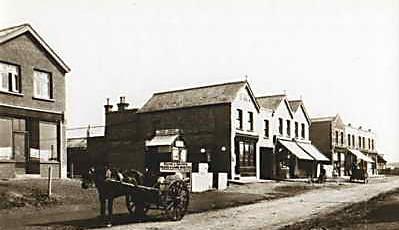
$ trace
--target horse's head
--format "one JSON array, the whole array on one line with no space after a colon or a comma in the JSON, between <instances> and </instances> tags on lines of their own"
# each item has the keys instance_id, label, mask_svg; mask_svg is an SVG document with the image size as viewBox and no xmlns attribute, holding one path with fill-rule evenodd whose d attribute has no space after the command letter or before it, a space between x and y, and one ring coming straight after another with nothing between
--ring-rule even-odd
<instances>
[{"instance_id":1,"label":"horse's head","mask_svg":"<svg viewBox=\"0 0 399 230\"><path fill-rule=\"evenodd\" d=\"M87 172L82 175L81 187L84 189L92 188L95 187L95 169L92 167L88 169Z\"/></svg>"}]
</instances>

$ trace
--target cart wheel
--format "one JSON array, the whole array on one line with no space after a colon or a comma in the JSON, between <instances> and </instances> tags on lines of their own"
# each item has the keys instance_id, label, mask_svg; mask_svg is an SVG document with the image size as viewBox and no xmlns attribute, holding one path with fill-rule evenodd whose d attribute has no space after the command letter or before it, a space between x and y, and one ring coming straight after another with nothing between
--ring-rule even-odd
<instances>
[{"instance_id":1,"label":"cart wheel","mask_svg":"<svg viewBox=\"0 0 399 230\"><path fill-rule=\"evenodd\" d=\"M181 180L177 180L177 181L172 182L168 189L168 199L169 201L165 211L166 211L166 215L168 219L175 221L181 220L183 218L187 211L189 202L189 191L187 186L185 182Z\"/></svg>"}]
</instances>

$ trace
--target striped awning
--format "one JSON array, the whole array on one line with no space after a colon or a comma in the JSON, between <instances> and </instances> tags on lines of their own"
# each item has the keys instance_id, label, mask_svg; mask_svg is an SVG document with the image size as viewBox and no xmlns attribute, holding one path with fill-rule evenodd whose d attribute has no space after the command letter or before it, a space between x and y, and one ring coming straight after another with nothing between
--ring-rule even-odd
<instances>
[{"instance_id":1,"label":"striped awning","mask_svg":"<svg viewBox=\"0 0 399 230\"><path fill-rule=\"evenodd\" d=\"M309 143L298 143L300 142L296 143L303 149L316 160L319 161L331 161L322 153L313 145Z\"/></svg>"},{"instance_id":2,"label":"striped awning","mask_svg":"<svg viewBox=\"0 0 399 230\"><path fill-rule=\"evenodd\" d=\"M284 140L279 140L279 141L288 151L294 155L299 159L306 160L313 160L311 161L315 160L307 153L301 148L300 147L296 142Z\"/></svg>"},{"instance_id":3,"label":"striped awning","mask_svg":"<svg viewBox=\"0 0 399 230\"><path fill-rule=\"evenodd\" d=\"M369 162L374 162L374 160L364 154L358 150L353 149L349 149L350 152L356 156L358 160L363 160Z\"/></svg>"}]
</instances>

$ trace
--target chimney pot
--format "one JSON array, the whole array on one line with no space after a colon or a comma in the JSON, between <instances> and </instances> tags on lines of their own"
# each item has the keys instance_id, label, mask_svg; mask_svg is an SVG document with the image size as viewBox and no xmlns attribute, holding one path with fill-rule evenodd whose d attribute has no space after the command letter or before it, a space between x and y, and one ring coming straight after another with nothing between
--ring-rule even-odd
<instances>
[{"instance_id":1,"label":"chimney pot","mask_svg":"<svg viewBox=\"0 0 399 230\"><path fill-rule=\"evenodd\" d=\"M107 102L105 106L104 104L105 112L105 113L112 112L112 109L113 105L109 104L109 98L107 98Z\"/></svg>"},{"instance_id":2,"label":"chimney pot","mask_svg":"<svg viewBox=\"0 0 399 230\"><path fill-rule=\"evenodd\" d=\"M122 111L126 110L126 109L129 105L130 104L126 103L125 98L125 96L121 96L120 99L120 103L117 104L118 108L118 111Z\"/></svg>"}]
</instances>

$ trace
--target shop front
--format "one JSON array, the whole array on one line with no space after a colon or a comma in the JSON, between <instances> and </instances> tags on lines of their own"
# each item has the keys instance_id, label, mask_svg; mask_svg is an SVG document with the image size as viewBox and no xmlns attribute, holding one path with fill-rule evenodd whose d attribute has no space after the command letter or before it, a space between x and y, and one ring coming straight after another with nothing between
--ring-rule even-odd
<instances>
[{"instance_id":1,"label":"shop front","mask_svg":"<svg viewBox=\"0 0 399 230\"><path fill-rule=\"evenodd\" d=\"M281 179L294 178L304 178L312 176L314 172L314 168L315 160L304 150L299 146L296 142L287 140L278 140L276 146L276 158L277 162L276 177Z\"/></svg>"},{"instance_id":2,"label":"shop front","mask_svg":"<svg viewBox=\"0 0 399 230\"><path fill-rule=\"evenodd\" d=\"M257 164L256 159L256 146L258 138L254 136L244 135L239 135L237 134L234 140L235 157L236 161L235 168L235 173L236 177L256 177L256 168Z\"/></svg>"},{"instance_id":3,"label":"shop front","mask_svg":"<svg viewBox=\"0 0 399 230\"><path fill-rule=\"evenodd\" d=\"M24 175L28 174L33 175L47 176L48 167L50 166L56 169L53 174L56 178L60 176L61 126L60 116L47 116L44 118L54 118L45 120L38 117L25 116L21 113L12 115L0 114L0 169L2 178L11 178L20 175Z\"/></svg>"}]
</instances>

